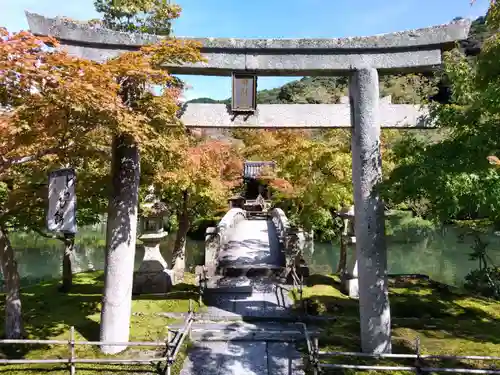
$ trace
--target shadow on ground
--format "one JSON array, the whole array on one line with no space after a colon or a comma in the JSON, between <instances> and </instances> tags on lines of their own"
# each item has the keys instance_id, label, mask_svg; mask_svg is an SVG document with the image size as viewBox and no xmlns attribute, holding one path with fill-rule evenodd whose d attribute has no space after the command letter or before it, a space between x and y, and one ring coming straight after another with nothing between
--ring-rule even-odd
<instances>
[{"instance_id":1,"label":"shadow on ground","mask_svg":"<svg viewBox=\"0 0 500 375\"><path fill-rule=\"evenodd\" d=\"M398 277L389 280L393 346L393 353L415 353L416 337L420 339L422 352L428 354L473 355L481 355L500 356L500 302L464 294L454 288L425 279ZM361 351L359 329L359 305L357 300L350 299L341 292L338 278L321 275L312 275L307 281L307 286L304 290L304 296L309 313L320 316L336 316L336 321L324 324L325 331L320 337L320 347L333 351ZM428 367L463 367L486 368L495 363L483 361L451 361L429 361ZM344 357L327 359L332 363L397 364L412 366L413 361L374 361L356 360ZM343 373L356 373L353 369ZM300 308L299 302L295 302L295 307Z\"/></svg>"},{"instance_id":2,"label":"shadow on ground","mask_svg":"<svg viewBox=\"0 0 500 375\"><path fill-rule=\"evenodd\" d=\"M29 339L50 339L69 340L69 327L74 326L77 340L84 341L99 341L99 324L103 284L103 275L101 271L76 274L74 278L73 288L67 295L59 291L59 279L24 288L21 295L25 336ZM159 296L147 295L133 296L132 311L135 315L131 317L130 334L132 340L141 341L155 341L165 339L169 319L153 314L157 312L170 311L184 312L188 310L190 298L198 299L197 288L189 283L190 278L194 279L194 275L186 274L187 282L176 285L171 293ZM0 349L0 357L12 359L21 358L67 358L69 353L67 345L2 345ZM77 356L85 358L93 358L102 356L97 346L77 346L76 351ZM28 372L25 365L24 369L0 368L0 372L9 371ZM3 336L4 322L4 315L0 315L0 335ZM44 369L42 365L40 372L55 370L53 365ZM4 298L0 298L0 309L4 308ZM81 365L90 369L92 365ZM148 366L141 366L141 371ZM126 353L134 351L131 349Z\"/></svg>"},{"instance_id":3,"label":"shadow on ground","mask_svg":"<svg viewBox=\"0 0 500 375\"><path fill-rule=\"evenodd\" d=\"M294 343L276 342L255 341L252 334L240 335L238 341L224 342L218 341L198 342L192 345L191 349L188 354L188 359L182 369L191 375L199 375L206 374L208 369L216 370L217 374L227 374L231 373L238 374L242 373L249 374L280 374L287 375L298 374L302 367L301 358L301 354L297 351ZM235 323L227 326L227 331L239 329L239 325Z\"/></svg>"}]
</instances>

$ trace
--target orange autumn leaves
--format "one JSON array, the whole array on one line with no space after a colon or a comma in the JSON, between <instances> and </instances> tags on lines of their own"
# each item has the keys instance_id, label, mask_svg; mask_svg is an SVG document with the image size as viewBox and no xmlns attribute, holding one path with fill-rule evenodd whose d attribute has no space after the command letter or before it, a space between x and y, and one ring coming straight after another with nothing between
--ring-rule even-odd
<instances>
[{"instance_id":1,"label":"orange autumn leaves","mask_svg":"<svg viewBox=\"0 0 500 375\"><path fill-rule=\"evenodd\" d=\"M302 194L319 180L326 178L341 181L349 178L350 160L350 136L348 132L336 129L332 131L313 132L309 130L283 129L279 130L263 130L259 131L247 130L240 130L236 132L236 137L241 139L245 145L245 157L254 160L271 160L276 162L277 170L262 169L260 178L269 182L271 186L287 196L297 196ZM344 171L348 171L347 175Z\"/></svg>"},{"instance_id":2,"label":"orange autumn leaves","mask_svg":"<svg viewBox=\"0 0 500 375\"><path fill-rule=\"evenodd\" d=\"M176 117L179 90L176 81L160 66L163 61L178 61L193 62L201 60L201 56L195 43L167 39L158 44L145 47L138 51L125 53L104 63L99 63L70 56L63 49L59 48L56 39L36 37L28 32L10 34L4 29L0 29L0 104L2 108L0 115L0 174L13 165L37 160L47 155L56 155L73 150L81 152L96 143L101 143L117 132L127 132L135 138L143 150L168 149L172 134L167 128L178 122ZM146 89L154 85L161 89L161 95L155 95ZM137 91L131 90L132 96L123 94L133 85Z\"/></svg>"},{"instance_id":3,"label":"orange autumn leaves","mask_svg":"<svg viewBox=\"0 0 500 375\"><path fill-rule=\"evenodd\" d=\"M185 136L184 151L177 161L177 165L162 165L163 170L157 174L157 183L161 186L170 187L174 186L177 191L189 191L191 195L201 199L207 199L217 206L225 205L233 189L241 183L242 161L237 148L229 142L211 139L203 139Z\"/></svg>"}]
</instances>

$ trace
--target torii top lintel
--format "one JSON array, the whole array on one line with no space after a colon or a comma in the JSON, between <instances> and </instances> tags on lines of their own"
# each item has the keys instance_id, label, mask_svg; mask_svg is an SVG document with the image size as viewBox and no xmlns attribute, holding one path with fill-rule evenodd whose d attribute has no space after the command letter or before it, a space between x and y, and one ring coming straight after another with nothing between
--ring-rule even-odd
<instances>
[{"instance_id":1,"label":"torii top lintel","mask_svg":"<svg viewBox=\"0 0 500 375\"><path fill-rule=\"evenodd\" d=\"M202 45L201 50L207 61L201 63L178 65L166 65L167 69L174 74L218 75L223 76L230 75L234 72L252 72L262 76L288 75L293 76L318 75L344 75L358 68L371 67L378 69L382 73L419 72L431 70L442 62L442 51L454 46L456 42L467 38L470 27L470 20L462 19L449 24L414 30L372 36L329 39L246 39L224 38L193 38L177 37L177 39L187 39L199 41ZM29 27L34 34L57 37L67 48L69 53L93 60L102 61L128 50L134 50L157 41L162 37L145 34L118 32L96 26L72 21L62 18L47 18L37 14L26 12Z\"/></svg>"}]
</instances>

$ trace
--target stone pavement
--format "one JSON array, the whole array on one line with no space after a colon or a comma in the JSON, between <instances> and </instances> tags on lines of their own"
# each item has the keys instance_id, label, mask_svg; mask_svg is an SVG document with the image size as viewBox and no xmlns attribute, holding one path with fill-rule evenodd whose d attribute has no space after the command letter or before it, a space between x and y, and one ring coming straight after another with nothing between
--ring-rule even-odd
<instances>
[{"instance_id":1,"label":"stone pavement","mask_svg":"<svg viewBox=\"0 0 500 375\"><path fill-rule=\"evenodd\" d=\"M193 343L180 375L200 375L204 374L225 375L279 375L304 374L302 356L295 347L295 340L304 340L303 333L299 325L272 320L294 316L291 308L293 303L289 295L290 286L282 284L278 276L284 261L273 223L269 220L256 219L241 221L229 234L227 246L219 252L219 262L224 274L229 275L228 270L239 270L238 276L215 276L209 282L204 294L204 302L207 306L206 315L213 321L196 322L193 326L192 335ZM263 321L257 323L249 323L255 317ZM259 276L252 276L249 270L256 271ZM235 322L234 318L242 318L242 322Z\"/></svg>"},{"instance_id":2,"label":"stone pavement","mask_svg":"<svg viewBox=\"0 0 500 375\"><path fill-rule=\"evenodd\" d=\"M219 252L218 262L220 267L228 267L233 268L253 266L252 267L268 268L279 267L283 261L275 228L272 221L263 219L242 220L230 231L226 246Z\"/></svg>"},{"instance_id":3,"label":"stone pavement","mask_svg":"<svg viewBox=\"0 0 500 375\"><path fill-rule=\"evenodd\" d=\"M274 318L289 315L293 302L289 294L291 288L287 285L283 285L266 277L257 279L244 277L234 278L222 278L216 281L215 288L207 290L205 294L205 301L208 315L224 319L236 316L268 318Z\"/></svg>"},{"instance_id":4,"label":"stone pavement","mask_svg":"<svg viewBox=\"0 0 500 375\"><path fill-rule=\"evenodd\" d=\"M197 342L190 351L182 369L180 375L272 375L300 375L304 374L302 367L302 361L300 353L296 349L294 343L280 342L252 341L221 341L217 342L211 341L209 342Z\"/></svg>"}]
</instances>

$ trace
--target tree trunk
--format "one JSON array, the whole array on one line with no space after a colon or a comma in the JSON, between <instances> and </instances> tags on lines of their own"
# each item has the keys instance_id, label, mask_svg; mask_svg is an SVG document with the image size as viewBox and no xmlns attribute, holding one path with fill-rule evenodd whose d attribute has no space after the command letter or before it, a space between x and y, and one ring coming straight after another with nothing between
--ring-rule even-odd
<instances>
[{"instance_id":1,"label":"tree trunk","mask_svg":"<svg viewBox=\"0 0 500 375\"><path fill-rule=\"evenodd\" d=\"M71 290L72 284L73 275L72 268L72 262L71 257L73 253L74 249L74 235L66 235L64 241L65 246L63 255L62 270L62 279L61 292L67 293Z\"/></svg>"},{"instance_id":2,"label":"tree trunk","mask_svg":"<svg viewBox=\"0 0 500 375\"><path fill-rule=\"evenodd\" d=\"M129 337L134 264L137 228L138 192L140 177L140 160L138 147L133 138L127 134L120 134L113 139L112 190L108 207L105 268L105 280L101 316L100 337L101 341L127 342ZM127 346L102 345L101 350L107 354L115 354L125 350Z\"/></svg>"},{"instance_id":3,"label":"tree trunk","mask_svg":"<svg viewBox=\"0 0 500 375\"><path fill-rule=\"evenodd\" d=\"M186 247L187 236L190 226L188 209L189 193L186 191L184 191L181 211L178 215L179 227L176 236L172 258L172 268L175 274L176 280L182 280L184 275L186 259L185 249Z\"/></svg>"},{"instance_id":4,"label":"tree trunk","mask_svg":"<svg viewBox=\"0 0 500 375\"><path fill-rule=\"evenodd\" d=\"M347 242L346 244L347 239L341 238L340 247L340 256L338 266L336 272L336 273L342 277L346 271L347 265Z\"/></svg>"},{"instance_id":5,"label":"tree trunk","mask_svg":"<svg viewBox=\"0 0 500 375\"><path fill-rule=\"evenodd\" d=\"M14 252L5 230L0 227L0 253L2 274L4 278L4 286L6 295L5 304L5 337L8 339L17 339L22 338L23 333L22 314L20 294L20 279Z\"/></svg>"}]
</instances>

